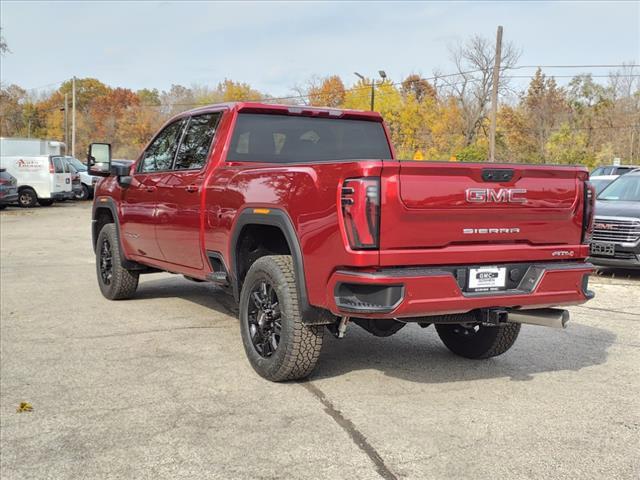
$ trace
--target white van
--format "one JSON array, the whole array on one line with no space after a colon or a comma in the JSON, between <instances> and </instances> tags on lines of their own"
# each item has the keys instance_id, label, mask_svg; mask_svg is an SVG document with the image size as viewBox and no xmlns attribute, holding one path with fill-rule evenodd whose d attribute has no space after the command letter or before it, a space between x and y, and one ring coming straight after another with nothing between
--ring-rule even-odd
<instances>
[{"instance_id":1,"label":"white van","mask_svg":"<svg viewBox=\"0 0 640 480\"><path fill-rule=\"evenodd\" d=\"M37 156L0 156L0 167L5 169L17 179L18 191L18 204L22 207L33 207L38 203L43 206L51 205L56 200L74 199L72 188L72 176L68 166L59 156L54 158L50 155L41 155Z\"/></svg>"}]
</instances>

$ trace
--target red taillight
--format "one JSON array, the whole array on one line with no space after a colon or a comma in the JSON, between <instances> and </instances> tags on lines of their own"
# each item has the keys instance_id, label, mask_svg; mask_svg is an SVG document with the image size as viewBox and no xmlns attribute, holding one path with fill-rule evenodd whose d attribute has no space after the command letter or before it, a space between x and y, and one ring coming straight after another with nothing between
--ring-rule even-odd
<instances>
[{"instance_id":1,"label":"red taillight","mask_svg":"<svg viewBox=\"0 0 640 480\"><path fill-rule=\"evenodd\" d=\"M49 173L51 174L55 173L53 162L53 160L51 159L49 159Z\"/></svg>"},{"instance_id":2,"label":"red taillight","mask_svg":"<svg viewBox=\"0 0 640 480\"><path fill-rule=\"evenodd\" d=\"M593 228L594 218L594 211L596 194L594 186L589 182L584 182L584 193L583 228L582 243L585 244L590 242Z\"/></svg>"},{"instance_id":3,"label":"red taillight","mask_svg":"<svg viewBox=\"0 0 640 480\"><path fill-rule=\"evenodd\" d=\"M346 179L341 189L341 204L346 233L350 246L354 249L377 249L379 245L380 203L380 179L373 177Z\"/></svg>"}]
</instances>

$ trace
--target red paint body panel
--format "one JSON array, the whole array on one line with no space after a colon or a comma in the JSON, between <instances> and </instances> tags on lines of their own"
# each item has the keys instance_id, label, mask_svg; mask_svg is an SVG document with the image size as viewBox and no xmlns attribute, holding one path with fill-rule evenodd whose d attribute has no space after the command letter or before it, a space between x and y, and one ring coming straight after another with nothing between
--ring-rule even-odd
<instances>
[{"instance_id":1,"label":"red paint body panel","mask_svg":"<svg viewBox=\"0 0 640 480\"><path fill-rule=\"evenodd\" d=\"M337 271L371 272L383 267L488 264L511 262L543 262L575 260L585 268L568 272L548 272L534 293L516 296L463 297L453 277L401 278L408 295L398 311L388 314L370 314L380 318L460 311L493 306L542 306L584 302L585 298L580 286L584 274L592 270L584 261L589 249L582 243L583 180L587 178L586 170L579 167L554 167L507 164L458 164L442 162L407 162L370 160L300 164L279 164L226 161L234 125L240 111L330 117L328 110L303 107L292 113L290 107L247 103L238 103L208 107L185 113L180 116L217 111L224 112L217 129L207 165L199 171L134 174L133 185L123 190L111 176L97 185L96 208L101 197L111 197L117 205L125 254L129 259L158 268L203 279L212 271L206 257L206 251L220 251L227 267L231 268L232 237L240 213L249 208L278 209L286 213L294 228L301 249L309 304L339 313L333 298L334 286L341 278ZM380 249L355 251L350 248L342 219L340 193L344 180L356 177L381 177L381 198ZM465 199L465 188L516 188L528 190L527 204L489 205L470 205ZM482 182L482 168L511 168L516 174L505 184ZM518 227L520 232L507 234L468 235L461 232L467 228ZM340 117L382 121L378 113L341 110ZM360 281L370 281L365 275Z\"/></svg>"},{"instance_id":2,"label":"red paint body panel","mask_svg":"<svg viewBox=\"0 0 640 480\"><path fill-rule=\"evenodd\" d=\"M521 243L533 245L574 245L580 243L582 232L582 192L581 169L521 165L491 164L490 168L509 168L515 172L512 180L504 183L484 182L481 177L482 170L488 168L487 164L461 164L437 162L400 162L385 165L383 180L383 205L381 249L395 249L441 247L452 245L487 243ZM475 188L496 191L514 189L526 191L526 203L469 203L465 197L465 190ZM520 232L488 234L463 234L464 228L504 229L517 227Z\"/></svg>"}]
</instances>

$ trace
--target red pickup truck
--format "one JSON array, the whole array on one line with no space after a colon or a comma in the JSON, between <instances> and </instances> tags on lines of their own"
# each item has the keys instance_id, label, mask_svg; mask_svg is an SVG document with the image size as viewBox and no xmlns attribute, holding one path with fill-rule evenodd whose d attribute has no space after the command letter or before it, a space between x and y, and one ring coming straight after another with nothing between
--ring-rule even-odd
<instances>
[{"instance_id":1,"label":"red pickup truck","mask_svg":"<svg viewBox=\"0 0 640 480\"><path fill-rule=\"evenodd\" d=\"M93 208L93 239L100 290L109 300L133 297L140 274L163 271L181 274L193 280L211 282L229 291L239 304L241 334L249 362L260 375L274 381L304 378L312 371L319 357L325 329L342 338L350 321L378 336L390 336L411 321L426 327L433 323L444 344L455 353L470 358L489 358L510 349L523 323L563 327L568 319L567 311L550 307L583 303L593 296L587 285L592 266L585 262L592 223L594 195L585 168L566 166L400 161L395 158L388 131L379 113L254 103L235 103L210 106L182 113L165 124L131 167L112 164L110 144L91 144L88 159L91 173L106 177L97 185Z\"/></svg>"}]
</instances>

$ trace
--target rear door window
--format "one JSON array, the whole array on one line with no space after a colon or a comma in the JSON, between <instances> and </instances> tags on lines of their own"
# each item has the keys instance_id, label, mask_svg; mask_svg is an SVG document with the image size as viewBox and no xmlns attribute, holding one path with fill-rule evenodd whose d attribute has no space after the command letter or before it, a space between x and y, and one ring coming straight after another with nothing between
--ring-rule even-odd
<instances>
[{"instance_id":1,"label":"rear door window","mask_svg":"<svg viewBox=\"0 0 640 480\"><path fill-rule=\"evenodd\" d=\"M206 163L210 149L221 114L219 113L210 113L191 117L179 147L175 162L175 170L201 169Z\"/></svg>"},{"instance_id":2,"label":"rear door window","mask_svg":"<svg viewBox=\"0 0 640 480\"><path fill-rule=\"evenodd\" d=\"M290 163L328 161L391 159L391 153L382 124L374 121L281 115L241 113L237 119L227 161L242 161L276 163Z\"/></svg>"},{"instance_id":3,"label":"rear door window","mask_svg":"<svg viewBox=\"0 0 640 480\"><path fill-rule=\"evenodd\" d=\"M65 173L64 168L64 163L60 157L57 157L53 158L54 167L54 171L56 174L60 174Z\"/></svg>"},{"instance_id":4,"label":"rear door window","mask_svg":"<svg viewBox=\"0 0 640 480\"><path fill-rule=\"evenodd\" d=\"M184 124L184 119L179 119L163 129L148 147L144 154L141 162L138 171L142 173L171 170Z\"/></svg>"}]
</instances>

